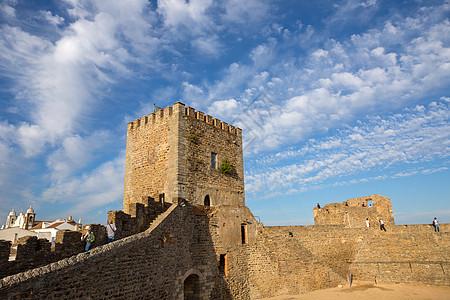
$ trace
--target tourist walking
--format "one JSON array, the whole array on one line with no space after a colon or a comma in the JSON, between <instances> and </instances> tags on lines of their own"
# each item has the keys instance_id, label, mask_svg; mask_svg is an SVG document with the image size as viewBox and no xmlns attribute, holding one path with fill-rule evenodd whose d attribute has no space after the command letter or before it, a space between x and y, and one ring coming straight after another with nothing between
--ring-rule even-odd
<instances>
[{"instance_id":1,"label":"tourist walking","mask_svg":"<svg viewBox=\"0 0 450 300\"><path fill-rule=\"evenodd\" d=\"M115 225L112 220L109 220L108 223L107 227L106 225L107 233L107 243L113 242L115 239L115 233L117 229Z\"/></svg>"},{"instance_id":2,"label":"tourist walking","mask_svg":"<svg viewBox=\"0 0 450 300\"><path fill-rule=\"evenodd\" d=\"M440 232L439 222L438 221L436 217L435 217L433 221L433 225L435 229L435 232Z\"/></svg>"},{"instance_id":3,"label":"tourist walking","mask_svg":"<svg viewBox=\"0 0 450 300\"><path fill-rule=\"evenodd\" d=\"M368 217L365 222L366 223L366 227L370 227L370 223Z\"/></svg>"},{"instance_id":4,"label":"tourist walking","mask_svg":"<svg viewBox=\"0 0 450 300\"><path fill-rule=\"evenodd\" d=\"M381 219L379 220L380 224L380 230L382 230L386 231L383 220Z\"/></svg>"},{"instance_id":5,"label":"tourist walking","mask_svg":"<svg viewBox=\"0 0 450 300\"><path fill-rule=\"evenodd\" d=\"M86 252L90 250L92 246L92 244L95 240L95 236L89 225L87 227L86 225L86 230L87 230L85 234L82 238L83 241L87 241L86 242L85 250Z\"/></svg>"}]
</instances>

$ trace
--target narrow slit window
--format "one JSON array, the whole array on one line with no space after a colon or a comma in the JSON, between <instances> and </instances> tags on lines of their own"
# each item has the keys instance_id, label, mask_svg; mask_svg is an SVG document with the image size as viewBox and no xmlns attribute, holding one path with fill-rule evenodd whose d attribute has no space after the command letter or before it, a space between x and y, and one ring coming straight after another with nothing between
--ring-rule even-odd
<instances>
[{"instance_id":1,"label":"narrow slit window","mask_svg":"<svg viewBox=\"0 0 450 300\"><path fill-rule=\"evenodd\" d=\"M246 244L248 243L248 239L247 226L246 224L242 224L241 227L241 236L242 244Z\"/></svg>"},{"instance_id":2,"label":"narrow slit window","mask_svg":"<svg viewBox=\"0 0 450 300\"><path fill-rule=\"evenodd\" d=\"M227 254L222 254L220 255L219 266L219 274L223 275L228 276L228 259Z\"/></svg>"},{"instance_id":3,"label":"narrow slit window","mask_svg":"<svg viewBox=\"0 0 450 300\"><path fill-rule=\"evenodd\" d=\"M218 168L217 157L217 153L213 152L211 152L211 169L216 169Z\"/></svg>"}]
</instances>

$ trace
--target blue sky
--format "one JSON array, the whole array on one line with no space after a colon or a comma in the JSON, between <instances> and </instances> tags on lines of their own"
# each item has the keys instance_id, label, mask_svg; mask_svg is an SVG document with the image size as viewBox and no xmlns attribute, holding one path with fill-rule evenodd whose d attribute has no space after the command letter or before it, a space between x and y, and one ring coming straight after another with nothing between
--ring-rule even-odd
<instances>
[{"instance_id":1,"label":"blue sky","mask_svg":"<svg viewBox=\"0 0 450 300\"><path fill-rule=\"evenodd\" d=\"M25 211L32 204L39 220L72 216L83 221L105 223L107 210L122 209L126 124L152 111L153 103L165 107L179 101L244 129L246 204L266 225L313 224L312 208L319 202L324 204L377 193L391 198L397 224L430 223L434 215L443 222L450 222L449 117L450 93L450 1L340 1L200 0L120 1L86 0L34 1L4 0L0 4L0 220L2 224L11 208Z\"/></svg>"}]
</instances>

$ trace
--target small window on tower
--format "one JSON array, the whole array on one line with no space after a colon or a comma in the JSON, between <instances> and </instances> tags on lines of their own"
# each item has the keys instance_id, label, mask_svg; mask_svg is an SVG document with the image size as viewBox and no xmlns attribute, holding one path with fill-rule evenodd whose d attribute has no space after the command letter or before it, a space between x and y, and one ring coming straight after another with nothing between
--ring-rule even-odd
<instances>
[{"instance_id":1,"label":"small window on tower","mask_svg":"<svg viewBox=\"0 0 450 300\"><path fill-rule=\"evenodd\" d=\"M247 224L241 224L241 236L242 244L247 244L248 242L248 237Z\"/></svg>"},{"instance_id":2,"label":"small window on tower","mask_svg":"<svg viewBox=\"0 0 450 300\"><path fill-rule=\"evenodd\" d=\"M219 267L219 274L222 275L228 276L228 259L227 254L220 254Z\"/></svg>"},{"instance_id":3,"label":"small window on tower","mask_svg":"<svg viewBox=\"0 0 450 300\"><path fill-rule=\"evenodd\" d=\"M217 153L213 152L211 152L211 169L216 169L218 168L217 157Z\"/></svg>"}]
</instances>

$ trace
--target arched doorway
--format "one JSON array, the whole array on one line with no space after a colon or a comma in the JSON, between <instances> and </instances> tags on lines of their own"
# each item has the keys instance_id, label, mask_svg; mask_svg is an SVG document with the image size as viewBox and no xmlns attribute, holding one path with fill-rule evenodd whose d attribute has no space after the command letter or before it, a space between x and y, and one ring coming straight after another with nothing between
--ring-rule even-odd
<instances>
[{"instance_id":1,"label":"arched doorway","mask_svg":"<svg viewBox=\"0 0 450 300\"><path fill-rule=\"evenodd\" d=\"M200 289L199 276L196 274L191 274L185 279L184 284L184 299L187 300L197 300L201 299L200 296Z\"/></svg>"},{"instance_id":2,"label":"arched doorway","mask_svg":"<svg viewBox=\"0 0 450 300\"><path fill-rule=\"evenodd\" d=\"M207 206L211 206L210 196L208 195L206 195L204 199L204 205Z\"/></svg>"}]
</instances>

